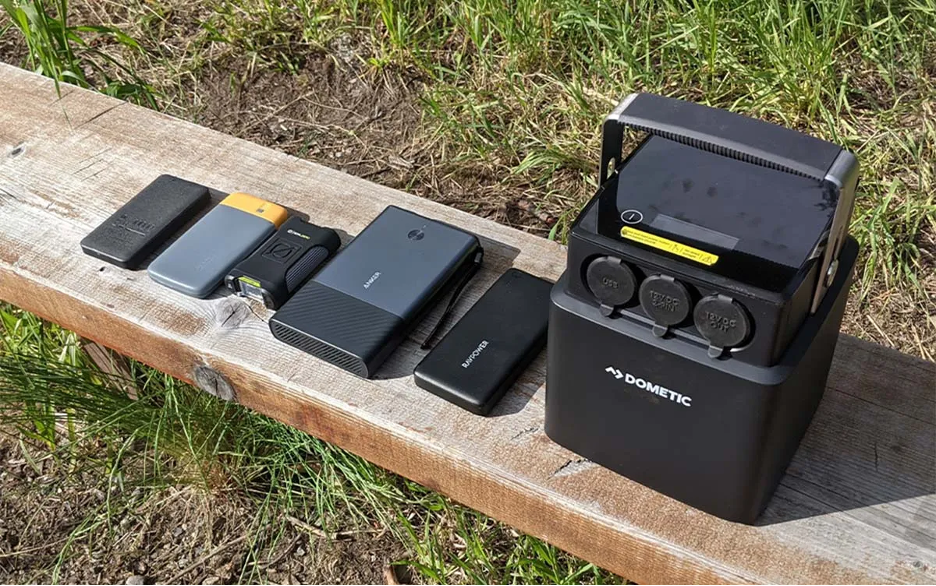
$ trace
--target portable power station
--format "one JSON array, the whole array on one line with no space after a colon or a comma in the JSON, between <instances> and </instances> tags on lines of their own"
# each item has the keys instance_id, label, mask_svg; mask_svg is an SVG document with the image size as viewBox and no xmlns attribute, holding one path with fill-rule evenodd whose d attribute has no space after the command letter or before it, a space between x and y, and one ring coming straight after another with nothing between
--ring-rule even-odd
<instances>
[{"instance_id":1,"label":"portable power station","mask_svg":"<svg viewBox=\"0 0 936 586\"><path fill-rule=\"evenodd\" d=\"M714 108L649 94L631 94L604 122L598 191L577 218L570 233L567 271L552 290L549 331L545 431L551 439L594 462L685 503L728 520L753 523L768 502L807 427L823 393L847 299L858 247L847 231L854 205L859 166L855 156L838 146L786 128ZM638 146L622 161L623 142L628 129L645 133Z\"/></svg>"}]
</instances>

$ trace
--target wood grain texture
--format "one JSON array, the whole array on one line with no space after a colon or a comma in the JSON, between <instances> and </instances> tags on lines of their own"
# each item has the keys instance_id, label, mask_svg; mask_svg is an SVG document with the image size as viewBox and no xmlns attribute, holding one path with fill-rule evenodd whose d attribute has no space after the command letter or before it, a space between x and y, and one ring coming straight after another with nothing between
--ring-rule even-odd
<instances>
[{"instance_id":1,"label":"wood grain texture","mask_svg":"<svg viewBox=\"0 0 936 586\"><path fill-rule=\"evenodd\" d=\"M82 348L89 358L101 371L109 376L106 382L109 386L135 400L138 398L138 389L135 383L129 360L123 355L114 352L98 343L88 340L82 340Z\"/></svg>"},{"instance_id":2,"label":"wood grain texture","mask_svg":"<svg viewBox=\"0 0 936 586\"><path fill-rule=\"evenodd\" d=\"M191 299L156 285L142 272L124 271L81 254L79 240L161 172L208 184L221 192L247 191L310 214L314 222L340 229L346 242L390 203L467 228L481 237L486 250L485 266L459 305L460 314L510 265L555 280L564 268L565 250L559 245L456 210L84 90L64 85L60 99L50 81L16 68L0 66L0 297L127 355L336 444L503 521L638 582L936 582L936 366L847 336L840 337L828 391L784 480L758 526L735 525L706 515L581 459L544 436L544 359L540 357L488 418L476 417L414 387L410 373L423 354L418 345L438 314L434 313L382 368L379 380L363 381L273 340L265 323L267 310L221 292L206 300Z\"/></svg>"}]
</instances>

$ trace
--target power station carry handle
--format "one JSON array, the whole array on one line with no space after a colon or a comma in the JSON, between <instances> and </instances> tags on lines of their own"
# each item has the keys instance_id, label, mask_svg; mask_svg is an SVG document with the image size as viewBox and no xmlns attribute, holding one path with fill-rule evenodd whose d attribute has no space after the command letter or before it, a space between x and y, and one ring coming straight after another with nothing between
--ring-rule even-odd
<instances>
[{"instance_id":1,"label":"power station carry handle","mask_svg":"<svg viewBox=\"0 0 936 586\"><path fill-rule=\"evenodd\" d=\"M609 177L607 163L614 157L619 163L624 127L640 130L697 148L732 158L823 181L842 149L835 144L774 124L724 110L686 101L645 93L636 93L626 97L607 118L603 128L602 165L602 183Z\"/></svg>"},{"instance_id":2,"label":"power station carry handle","mask_svg":"<svg viewBox=\"0 0 936 586\"><path fill-rule=\"evenodd\" d=\"M820 268L810 311L815 313L835 275L838 256L845 239L853 208L859 169L858 161L851 153L832 143L777 125L720 109L681 100L645 93L635 93L626 97L606 119L603 126L602 151L599 172L599 186L611 178L621 161L625 127L635 129L720 155L816 180L826 188L836 208L825 242L821 244Z\"/></svg>"}]
</instances>

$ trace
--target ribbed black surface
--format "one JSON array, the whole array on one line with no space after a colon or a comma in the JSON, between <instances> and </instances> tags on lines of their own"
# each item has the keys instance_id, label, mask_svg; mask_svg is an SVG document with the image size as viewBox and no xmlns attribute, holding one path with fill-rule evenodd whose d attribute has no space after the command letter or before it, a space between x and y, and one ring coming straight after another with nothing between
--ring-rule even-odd
<instances>
[{"instance_id":1,"label":"ribbed black surface","mask_svg":"<svg viewBox=\"0 0 936 586\"><path fill-rule=\"evenodd\" d=\"M342 350L330 346L304 333L300 332L280 323L271 322L270 326L272 332L277 339L359 376L366 377L367 373L366 365L358 358Z\"/></svg>"},{"instance_id":2,"label":"ribbed black surface","mask_svg":"<svg viewBox=\"0 0 936 586\"><path fill-rule=\"evenodd\" d=\"M323 246L316 246L309 249L287 272L285 277L286 281L287 291L292 292L327 258L329 254L328 249Z\"/></svg>"},{"instance_id":3,"label":"ribbed black surface","mask_svg":"<svg viewBox=\"0 0 936 586\"><path fill-rule=\"evenodd\" d=\"M702 150L772 169L797 175L816 179L817 177L811 174L792 167L780 164L774 161L759 157L720 145L667 131L639 125L634 125L634 129L652 134Z\"/></svg>"},{"instance_id":4,"label":"ribbed black surface","mask_svg":"<svg viewBox=\"0 0 936 586\"><path fill-rule=\"evenodd\" d=\"M842 149L838 146L805 134L767 122L699 104L651 94L639 94L623 112L621 121L628 126L700 149L774 169L822 181Z\"/></svg>"},{"instance_id":5,"label":"ribbed black surface","mask_svg":"<svg viewBox=\"0 0 936 586\"><path fill-rule=\"evenodd\" d=\"M402 334L403 321L398 317L355 298L322 285L315 281L309 281L274 315L270 322L271 331L277 339L360 376L369 377L398 342Z\"/></svg>"}]
</instances>

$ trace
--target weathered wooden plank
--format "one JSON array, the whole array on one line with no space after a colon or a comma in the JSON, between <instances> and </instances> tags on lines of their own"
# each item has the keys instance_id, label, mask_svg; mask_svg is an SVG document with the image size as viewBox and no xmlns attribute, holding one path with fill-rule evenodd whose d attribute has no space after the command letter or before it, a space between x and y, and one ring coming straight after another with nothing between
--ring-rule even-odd
<instances>
[{"instance_id":1,"label":"weathered wooden plank","mask_svg":"<svg viewBox=\"0 0 936 586\"><path fill-rule=\"evenodd\" d=\"M423 327L392 356L376 381L362 381L273 340L264 322L267 310L221 293L207 300L190 299L155 285L143 273L121 270L81 254L78 242L85 234L160 173L172 173L227 191L246 190L310 214L315 222L339 228L347 241L390 203L473 230L485 241L486 265L460 305L461 313L510 265L554 279L563 271L565 251L559 245L464 213L94 93L66 86L60 99L50 81L11 67L0 65L0 297L72 329L93 340L341 446L508 523L639 582L936 582L936 366L844 335L840 340L829 388L799 452L758 527L728 523L685 506L590 463L549 441L542 431L544 360L539 358L489 418L476 417L416 388L409 373L424 353L416 344L428 331Z\"/></svg>"}]
</instances>

